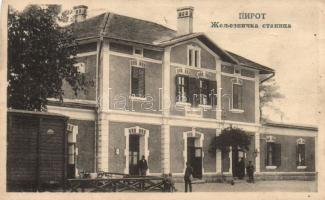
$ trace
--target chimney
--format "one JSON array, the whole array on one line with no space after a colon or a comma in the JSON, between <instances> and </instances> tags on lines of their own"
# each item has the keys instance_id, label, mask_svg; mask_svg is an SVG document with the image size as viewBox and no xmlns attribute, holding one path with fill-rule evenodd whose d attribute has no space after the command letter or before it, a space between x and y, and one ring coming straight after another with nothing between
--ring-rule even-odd
<instances>
[{"instance_id":1,"label":"chimney","mask_svg":"<svg viewBox=\"0 0 325 200\"><path fill-rule=\"evenodd\" d=\"M85 20L87 15L87 11L88 7L84 5L77 5L79 6L75 6L73 7L74 13L74 22L81 22Z\"/></svg>"},{"instance_id":2,"label":"chimney","mask_svg":"<svg viewBox=\"0 0 325 200\"><path fill-rule=\"evenodd\" d=\"M188 34L193 32L193 16L194 8L190 6L186 6L188 7L182 7L177 9L177 34L179 35L183 35Z\"/></svg>"}]
</instances>

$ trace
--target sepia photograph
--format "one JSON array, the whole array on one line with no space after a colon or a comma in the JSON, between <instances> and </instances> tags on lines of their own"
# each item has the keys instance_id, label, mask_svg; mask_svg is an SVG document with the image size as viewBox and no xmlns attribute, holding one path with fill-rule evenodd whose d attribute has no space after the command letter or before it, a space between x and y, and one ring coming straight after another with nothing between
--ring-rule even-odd
<instances>
[{"instance_id":1,"label":"sepia photograph","mask_svg":"<svg viewBox=\"0 0 325 200\"><path fill-rule=\"evenodd\" d=\"M1 74L3 78L2 124L4 131L3 152L4 182L1 186L6 195L21 194L33 195L52 194L110 194L122 193L146 195L172 193L168 198L187 193L195 193L208 196L214 193L241 194L257 194L267 192L293 193L304 198L320 198L320 168L324 150L320 151L320 122L319 115L323 106L319 101L321 76L320 45L322 36L320 19L324 14L324 2L297 0L290 2L278 0L272 2L255 0L239 1L198 1L190 0L142 1L138 0L108 1L17 1L2 1L1 54Z\"/></svg>"}]
</instances>

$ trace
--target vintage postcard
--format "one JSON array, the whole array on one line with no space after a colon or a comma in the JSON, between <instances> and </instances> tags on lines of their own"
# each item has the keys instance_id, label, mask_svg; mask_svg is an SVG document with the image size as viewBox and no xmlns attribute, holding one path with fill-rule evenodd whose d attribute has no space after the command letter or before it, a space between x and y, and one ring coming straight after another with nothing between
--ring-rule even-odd
<instances>
[{"instance_id":1,"label":"vintage postcard","mask_svg":"<svg viewBox=\"0 0 325 200\"><path fill-rule=\"evenodd\" d=\"M252 0L243 1L187 0L142 1L138 0L50 1L32 1L4 0L1 6L1 41L2 139L2 198L7 199L78 199L101 198L124 199L198 199L226 198L253 199L322 199L324 160L324 138L321 134L322 87L324 31L324 2L315 0L272 1Z\"/></svg>"}]
</instances>

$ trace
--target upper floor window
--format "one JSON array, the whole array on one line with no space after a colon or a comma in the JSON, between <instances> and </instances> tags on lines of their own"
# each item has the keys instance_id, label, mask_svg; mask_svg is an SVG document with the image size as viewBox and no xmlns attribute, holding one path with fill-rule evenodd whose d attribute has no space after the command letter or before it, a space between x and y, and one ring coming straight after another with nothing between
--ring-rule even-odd
<instances>
[{"instance_id":1,"label":"upper floor window","mask_svg":"<svg viewBox=\"0 0 325 200\"><path fill-rule=\"evenodd\" d=\"M200 67L201 62L200 61L200 48L192 46L188 46L187 58L188 58L187 64L190 66L196 67Z\"/></svg>"},{"instance_id":2,"label":"upper floor window","mask_svg":"<svg viewBox=\"0 0 325 200\"><path fill-rule=\"evenodd\" d=\"M188 95L189 77L180 75L176 76L176 102L189 102Z\"/></svg>"},{"instance_id":3,"label":"upper floor window","mask_svg":"<svg viewBox=\"0 0 325 200\"><path fill-rule=\"evenodd\" d=\"M185 75L177 75L176 78L176 102L184 102L189 103L194 107L195 107L199 104L200 105L209 105L214 106L216 103L216 81L212 80L204 79L199 79L194 77L190 77Z\"/></svg>"},{"instance_id":4,"label":"upper floor window","mask_svg":"<svg viewBox=\"0 0 325 200\"><path fill-rule=\"evenodd\" d=\"M242 100L243 88L241 83L233 83L233 91L232 98L233 102L232 106L233 104L233 109L237 109L242 110L243 108L242 104Z\"/></svg>"},{"instance_id":5,"label":"upper floor window","mask_svg":"<svg viewBox=\"0 0 325 200\"><path fill-rule=\"evenodd\" d=\"M134 47L133 49L133 53L134 55L142 57L143 55L143 49L141 48Z\"/></svg>"},{"instance_id":6,"label":"upper floor window","mask_svg":"<svg viewBox=\"0 0 325 200\"><path fill-rule=\"evenodd\" d=\"M137 66L132 66L131 69L131 95L133 96L140 97L144 97L145 95L145 68Z\"/></svg>"},{"instance_id":7,"label":"upper floor window","mask_svg":"<svg viewBox=\"0 0 325 200\"><path fill-rule=\"evenodd\" d=\"M297 166L305 166L305 143L304 139L301 138L297 140L297 144L296 148L298 149L296 149L297 153L296 151L297 159Z\"/></svg>"},{"instance_id":8,"label":"upper floor window","mask_svg":"<svg viewBox=\"0 0 325 200\"><path fill-rule=\"evenodd\" d=\"M203 105L207 105L208 104L209 94L210 93L209 90L209 80L204 79L200 79L199 82L199 104Z\"/></svg>"}]
</instances>

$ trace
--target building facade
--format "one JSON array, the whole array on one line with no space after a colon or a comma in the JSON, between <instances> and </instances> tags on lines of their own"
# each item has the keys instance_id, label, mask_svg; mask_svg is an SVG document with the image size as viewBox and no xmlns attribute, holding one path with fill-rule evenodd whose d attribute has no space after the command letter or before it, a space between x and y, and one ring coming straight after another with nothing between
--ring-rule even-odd
<instances>
[{"instance_id":1,"label":"building facade","mask_svg":"<svg viewBox=\"0 0 325 200\"><path fill-rule=\"evenodd\" d=\"M71 167L77 171L106 171L133 174L137 174L137 162L143 154L146 158L149 166L147 175L159 175L172 172L175 176L183 176L185 169L185 163L190 162L194 169L194 176L198 178L232 174L239 158L244 157L246 161L251 160L255 166L257 174L277 174L282 173L315 174L317 129L312 127L282 125L274 123L260 124L259 97L259 85L275 74L274 70L221 48L203 33L193 33L193 7L185 7L177 9L177 32L159 24L116 14L110 12L86 19L87 6L77 6L75 9L76 21L67 28L72 28L79 44L76 68L87 77L87 90L76 96L68 84L64 82L63 87L65 92L64 101L60 102L55 99L49 99L48 111L70 116L70 127L76 135L76 140L71 142L70 154L73 158L69 160ZM218 151L210 153L209 144L225 128L232 126L244 129L251 137L250 151L224 152Z\"/></svg>"}]
</instances>

